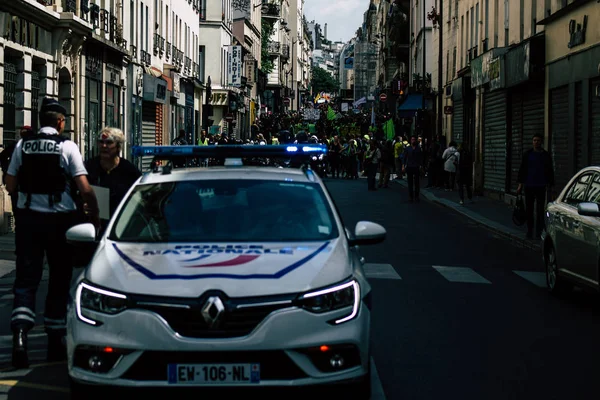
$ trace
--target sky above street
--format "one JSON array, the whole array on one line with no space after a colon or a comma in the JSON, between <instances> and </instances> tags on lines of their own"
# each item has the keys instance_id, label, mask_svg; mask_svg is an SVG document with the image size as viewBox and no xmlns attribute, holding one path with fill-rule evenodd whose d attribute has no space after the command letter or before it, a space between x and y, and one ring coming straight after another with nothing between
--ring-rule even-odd
<instances>
[{"instance_id":1,"label":"sky above street","mask_svg":"<svg viewBox=\"0 0 600 400\"><path fill-rule=\"evenodd\" d=\"M354 36L357 29L361 26L363 19L363 15L369 6L370 0L306 0L304 12L308 21L314 20L323 27L327 22L327 39L333 41L339 41L346 42Z\"/></svg>"}]
</instances>

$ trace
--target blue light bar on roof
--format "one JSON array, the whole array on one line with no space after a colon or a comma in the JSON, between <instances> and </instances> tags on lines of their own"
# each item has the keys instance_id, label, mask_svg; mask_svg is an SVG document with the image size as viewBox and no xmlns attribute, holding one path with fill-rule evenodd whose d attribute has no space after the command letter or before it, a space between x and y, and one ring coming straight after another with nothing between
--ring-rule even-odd
<instances>
[{"instance_id":1,"label":"blue light bar on roof","mask_svg":"<svg viewBox=\"0 0 600 400\"><path fill-rule=\"evenodd\" d=\"M287 157L307 155L311 155L315 153L327 153L327 146L322 144L300 144L296 145L267 145L263 146L233 145L218 145L198 146L194 145L174 146L132 146L132 155L137 157L144 156L152 156L168 158L171 157L189 157L222 158L269 157Z\"/></svg>"}]
</instances>

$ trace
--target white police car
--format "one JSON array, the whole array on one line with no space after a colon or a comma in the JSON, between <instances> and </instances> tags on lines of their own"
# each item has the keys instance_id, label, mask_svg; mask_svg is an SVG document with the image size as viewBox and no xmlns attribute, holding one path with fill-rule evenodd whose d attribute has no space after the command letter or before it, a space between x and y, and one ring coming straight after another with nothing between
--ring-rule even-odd
<instances>
[{"instance_id":1,"label":"white police car","mask_svg":"<svg viewBox=\"0 0 600 400\"><path fill-rule=\"evenodd\" d=\"M88 267L74 283L68 315L68 367L74 397L86 398L97 389L88 385L131 387L195 387L233 387L254 388L283 387L295 389L317 385L352 388L352 398L370 398L370 286L365 278L356 245L383 242L386 230L373 222L359 222L352 233L346 230L322 181L310 168L279 168L238 166L237 157L300 153L326 152L324 146L175 146L136 148L137 154L166 156L185 153L230 157L222 167L156 171L146 174L135 183L115 213ZM95 242L94 226L85 223L71 228L66 236L71 243Z\"/></svg>"}]
</instances>

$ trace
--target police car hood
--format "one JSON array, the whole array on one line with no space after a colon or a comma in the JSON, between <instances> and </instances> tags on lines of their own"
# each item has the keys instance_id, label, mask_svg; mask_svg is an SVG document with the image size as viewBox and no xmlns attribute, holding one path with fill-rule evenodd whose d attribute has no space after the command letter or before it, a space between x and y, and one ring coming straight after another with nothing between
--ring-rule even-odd
<instances>
[{"instance_id":1,"label":"police car hood","mask_svg":"<svg viewBox=\"0 0 600 400\"><path fill-rule=\"evenodd\" d=\"M102 242L86 275L90 282L119 292L184 297L198 297L207 290L220 290L233 297L257 296L301 292L329 285L347 278L352 272L347 241L340 239L316 242L255 244L223 243L171 243L167 244L114 242L107 239Z\"/></svg>"}]
</instances>

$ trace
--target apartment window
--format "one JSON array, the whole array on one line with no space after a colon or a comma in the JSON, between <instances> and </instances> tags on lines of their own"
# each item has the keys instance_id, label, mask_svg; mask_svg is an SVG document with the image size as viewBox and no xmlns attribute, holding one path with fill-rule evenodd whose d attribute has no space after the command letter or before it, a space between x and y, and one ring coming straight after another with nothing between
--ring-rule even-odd
<instances>
[{"instance_id":1,"label":"apartment window","mask_svg":"<svg viewBox=\"0 0 600 400\"><path fill-rule=\"evenodd\" d=\"M172 44L176 46L176 27L177 21L176 23L177 18L173 10L172 16L173 14L172 23L172 36L171 38Z\"/></svg>"},{"instance_id":2,"label":"apartment window","mask_svg":"<svg viewBox=\"0 0 600 400\"><path fill-rule=\"evenodd\" d=\"M532 0L531 15L532 20L531 21L531 34L532 36L536 34L537 32L537 0Z\"/></svg>"},{"instance_id":3,"label":"apartment window","mask_svg":"<svg viewBox=\"0 0 600 400\"><path fill-rule=\"evenodd\" d=\"M207 0L200 0L200 20L206 20L206 6Z\"/></svg>"},{"instance_id":4,"label":"apartment window","mask_svg":"<svg viewBox=\"0 0 600 400\"><path fill-rule=\"evenodd\" d=\"M484 24L484 35L485 35L484 39L488 39L489 37L489 0L485 0L485 4L484 5L485 9L484 11L485 15Z\"/></svg>"},{"instance_id":5,"label":"apartment window","mask_svg":"<svg viewBox=\"0 0 600 400\"><path fill-rule=\"evenodd\" d=\"M458 0L455 0L454 5L454 10L456 19L458 19Z\"/></svg>"},{"instance_id":6,"label":"apartment window","mask_svg":"<svg viewBox=\"0 0 600 400\"><path fill-rule=\"evenodd\" d=\"M466 53L464 38L465 35L464 30L464 16L461 16L461 38L460 45L461 51L465 51ZM460 67L462 70L463 65L462 60L464 59L461 57Z\"/></svg>"},{"instance_id":7,"label":"apartment window","mask_svg":"<svg viewBox=\"0 0 600 400\"><path fill-rule=\"evenodd\" d=\"M450 81L449 80L449 51L447 51L446 64L446 82Z\"/></svg>"},{"instance_id":8,"label":"apartment window","mask_svg":"<svg viewBox=\"0 0 600 400\"><path fill-rule=\"evenodd\" d=\"M470 12L470 40L469 49L473 48L474 46L474 32L476 28L475 23L476 23L475 18L473 7L471 7Z\"/></svg>"},{"instance_id":9,"label":"apartment window","mask_svg":"<svg viewBox=\"0 0 600 400\"><path fill-rule=\"evenodd\" d=\"M205 80L205 46L201 45L198 49L198 59L199 71L198 73L200 81L204 82Z\"/></svg>"},{"instance_id":10,"label":"apartment window","mask_svg":"<svg viewBox=\"0 0 600 400\"><path fill-rule=\"evenodd\" d=\"M475 41L474 46L478 48L479 40L479 34L481 22L480 17L479 3L476 4L475 13Z\"/></svg>"},{"instance_id":11,"label":"apartment window","mask_svg":"<svg viewBox=\"0 0 600 400\"><path fill-rule=\"evenodd\" d=\"M546 17L550 16L552 11L551 10L551 0L545 0L544 5L544 14L542 14Z\"/></svg>"},{"instance_id":12,"label":"apartment window","mask_svg":"<svg viewBox=\"0 0 600 400\"><path fill-rule=\"evenodd\" d=\"M155 32L158 32L159 22L159 4L158 0L155 0L154 3L155 3L154 6L155 7L154 12L154 23L155 21L154 29L155 27Z\"/></svg>"},{"instance_id":13,"label":"apartment window","mask_svg":"<svg viewBox=\"0 0 600 400\"><path fill-rule=\"evenodd\" d=\"M146 7L146 17L145 22L146 20L146 24L145 35L146 33L145 42L145 48L147 52L149 48L148 42L149 34L149 9L147 5Z\"/></svg>"},{"instance_id":14,"label":"apartment window","mask_svg":"<svg viewBox=\"0 0 600 400\"><path fill-rule=\"evenodd\" d=\"M452 4L451 0L448 4L448 20L450 20L452 16Z\"/></svg>"},{"instance_id":15,"label":"apartment window","mask_svg":"<svg viewBox=\"0 0 600 400\"><path fill-rule=\"evenodd\" d=\"M509 0L504 0L504 25L505 35L504 46L508 48L509 42Z\"/></svg>"},{"instance_id":16,"label":"apartment window","mask_svg":"<svg viewBox=\"0 0 600 400\"><path fill-rule=\"evenodd\" d=\"M137 46L137 38L135 34L135 26L134 28L135 20L135 16L137 15L134 10L135 10L134 0L130 0L130 13L129 11L130 18L129 25L130 23L130 36L131 44L135 43ZM136 39L134 42L134 37L136 37Z\"/></svg>"},{"instance_id":17,"label":"apartment window","mask_svg":"<svg viewBox=\"0 0 600 400\"><path fill-rule=\"evenodd\" d=\"M524 16L525 2L524 0L520 0L520 5L519 32L519 37L520 41L523 41L524 37L524 28L525 30L524 23Z\"/></svg>"},{"instance_id":18,"label":"apartment window","mask_svg":"<svg viewBox=\"0 0 600 400\"><path fill-rule=\"evenodd\" d=\"M451 79L453 79L456 74L457 54L457 47L455 46L453 50L453 63Z\"/></svg>"},{"instance_id":19,"label":"apartment window","mask_svg":"<svg viewBox=\"0 0 600 400\"><path fill-rule=\"evenodd\" d=\"M166 41L169 41L169 37L168 39L169 33L169 8L167 4L166 8L165 29L165 33Z\"/></svg>"},{"instance_id":20,"label":"apartment window","mask_svg":"<svg viewBox=\"0 0 600 400\"><path fill-rule=\"evenodd\" d=\"M140 12L140 37L143 31L144 33L144 5L145 4L141 3ZM140 40L140 50L145 50L144 47L144 41L142 37Z\"/></svg>"},{"instance_id":21,"label":"apartment window","mask_svg":"<svg viewBox=\"0 0 600 400\"><path fill-rule=\"evenodd\" d=\"M499 0L494 0L494 47L498 47L498 27L500 19L499 16Z\"/></svg>"}]
</instances>

